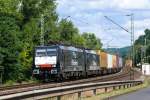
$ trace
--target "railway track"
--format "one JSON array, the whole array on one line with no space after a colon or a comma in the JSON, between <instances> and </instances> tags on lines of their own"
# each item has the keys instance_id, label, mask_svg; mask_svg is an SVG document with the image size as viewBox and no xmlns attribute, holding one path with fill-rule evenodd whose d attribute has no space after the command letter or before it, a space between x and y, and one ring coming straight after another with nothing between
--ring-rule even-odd
<instances>
[{"instance_id":1,"label":"railway track","mask_svg":"<svg viewBox=\"0 0 150 100\"><path fill-rule=\"evenodd\" d=\"M0 86L0 91L13 89L27 87L32 86L36 86L38 84L36 83L23 83L25 84L20 84L9 86ZM42 86L42 83L39 83L39 86L41 84Z\"/></svg>"},{"instance_id":2,"label":"railway track","mask_svg":"<svg viewBox=\"0 0 150 100\"><path fill-rule=\"evenodd\" d=\"M32 86L41 85L44 83L26 83L24 84L20 84L8 86L0 86L0 91L5 90L19 88ZM106 78L108 76L109 78L109 75L106 76ZM101 77L105 77L105 76L101 76Z\"/></svg>"},{"instance_id":3,"label":"railway track","mask_svg":"<svg viewBox=\"0 0 150 100\"><path fill-rule=\"evenodd\" d=\"M43 84L41 83L37 83L25 84L12 86L0 87L0 96L5 95L16 93L24 92L34 90L49 88L56 87L71 85L85 83L101 82L109 81L120 80L118 81L123 80L127 80L131 79L131 75L132 76L130 72L129 73L129 69L123 69L122 72L121 72L111 75L104 76L91 78L78 80L72 81L63 82L59 83L47 83ZM134 79L139 77L141 75L138 71L134 76Z\"/></svg>"}]
</instances>

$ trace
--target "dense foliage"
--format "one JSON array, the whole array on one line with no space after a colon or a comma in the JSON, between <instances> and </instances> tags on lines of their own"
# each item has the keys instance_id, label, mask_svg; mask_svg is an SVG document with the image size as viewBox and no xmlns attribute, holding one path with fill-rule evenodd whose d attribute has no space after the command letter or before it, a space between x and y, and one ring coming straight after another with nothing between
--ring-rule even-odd
<instances>
[{"instance_id":1,"label":"dense foliage","mask_svg":"<svg viewBox=\"0 0 150 100\"><path fill-rule=\"evenodd\" d=\"M150 63L150 29L146 29L145 32L145 34L140 36L135 42L135 54L136 64L141 63L141 62L144 63Z\"/></svg>"},{"instance_id":2,"label":"dense foliage","mask_svg":"<svg viewBox=\"0 0 150 100\"><path fill-rule=\"evenodd\" d=\"M8 81L9 80L20 81L29 79L31 76L32 61L33 55L33 50L35 46L40 45L40 36L41 28L40 30L41 25L40 22L41 18L41 14L43 15L44 23L44 37L45 41L44 41L46 45L51 41L55 41L59 42L68 43L76 46L80 46L92 49L100 49L102 45L100 39L99 39L92 33L82 33L84 34L79 33L79 30L75 27L73 23L64 18L59 21L58 16L56 12L56 8L57 6L54 0L0 0L0 66L4 67L4 82Z\"/></svg>"}]
</instances>

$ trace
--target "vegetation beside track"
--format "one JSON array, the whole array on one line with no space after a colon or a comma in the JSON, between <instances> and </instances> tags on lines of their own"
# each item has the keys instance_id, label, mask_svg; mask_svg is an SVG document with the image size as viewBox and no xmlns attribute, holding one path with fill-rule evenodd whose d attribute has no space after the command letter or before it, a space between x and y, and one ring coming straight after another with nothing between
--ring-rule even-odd
<instances>
[{"instance_id":1,"label":"vegetation beside track","mask_svg":"<svg viewBox=\"0 0 150 100\"><path fill-rule=\"evenodd\" d=\"M8 81L1 85L1 87L5 87L10 86L8 87L12 86L11 87L18 85L29 84L39 83L41 82L35 79L29 79L25 81L17 82L12 80L8 80Z\"/></svg>"}]
</instances>

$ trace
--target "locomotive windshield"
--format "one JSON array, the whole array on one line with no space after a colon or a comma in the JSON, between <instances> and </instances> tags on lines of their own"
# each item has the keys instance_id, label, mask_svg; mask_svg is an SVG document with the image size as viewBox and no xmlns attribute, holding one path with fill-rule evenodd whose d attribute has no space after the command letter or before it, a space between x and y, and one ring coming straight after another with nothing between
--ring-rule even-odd
<instances>
[{"instance_id":1,"label":"locomotive windshield","mask_svg":"<svg viewBox=\"0 0 150 100\"><path fill-rule=\"evenodd\" d=\"M46 56L56 56L56 49L51 49L47 48L49 49L44 48L42 49L37 49L36 51L36 55L37 57Z\"/></svg>"},{"instance_id":2,"label":"locomotive windshield","mask_svg":"<svg viewBox=\"0 0 150 100\"><path fill-rule=\"evenodd\" d=\"M51 65L55 66L57 62L57 54L56 56L57 52L56 54L57 50L56 48L46 47L39 47L41 48L36 48L35 55L35 64L37 67L40 66L46 66L47 67Z\"/></svg>"},{"instance_id":3,"label":"locomotive windshield","mask_svg":"<svg viewBox=\"0 0 150 100\"><path fill-rule=\"evenodd\" d=\"M36 52L36 56L46 56L46 49L37 49Z\"/></svg>"},{"instance_id":4,"label":"locomotive windshield","mask_svg":"<svg viewBox=\"0 0 150 100\"><path fill-rule=\"evenodd\" d=\"M56 49L47 49L47 55L50 56L56 56Z\"/></svg>"}]
</instances>

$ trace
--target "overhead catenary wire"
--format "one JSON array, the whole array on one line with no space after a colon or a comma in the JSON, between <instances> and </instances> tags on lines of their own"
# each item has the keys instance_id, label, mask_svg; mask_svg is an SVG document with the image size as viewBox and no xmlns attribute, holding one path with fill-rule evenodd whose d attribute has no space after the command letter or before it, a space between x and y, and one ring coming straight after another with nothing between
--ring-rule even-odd
<instances>
[{"instance_id":1,"label":"overhead catenary wire","mask_svg":"<svg viewBox=\"0 0 150 100\"><path fill-rule=\"evenodd\" d=\"M104 16L106 19L110 21L114 24L118 26L125 31L129 33L129 31L114 21L106 16Z\"/></svg>"}]
</instances>

